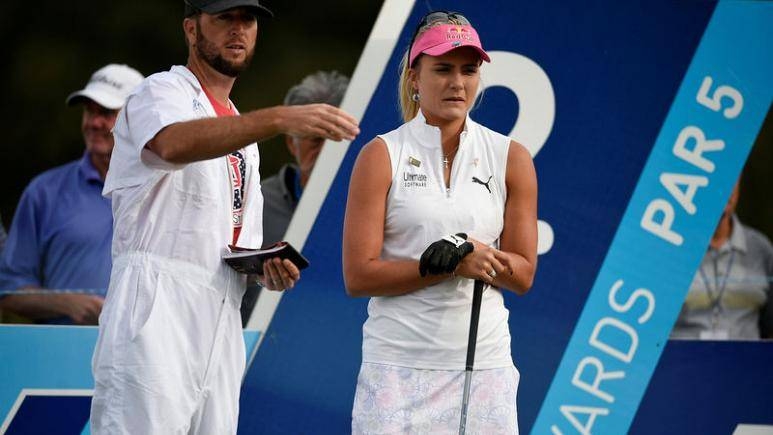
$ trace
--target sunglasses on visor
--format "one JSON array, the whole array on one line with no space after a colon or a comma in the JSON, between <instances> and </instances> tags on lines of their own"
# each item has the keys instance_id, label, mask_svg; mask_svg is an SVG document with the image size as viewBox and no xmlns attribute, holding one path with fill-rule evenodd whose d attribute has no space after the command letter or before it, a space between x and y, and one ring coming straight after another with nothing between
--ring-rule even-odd
<instances>
[{"instance_id":1,"label":"sunglasses on visor","mask_svg":"<svg viewBox=\"0 0 773 435\"><path fill-rule=\"evenodd\" d=\"M440 11L434 11L427 14L421 19L412 36L408 49L410 51L420 30L428 26L439 22L446 23L450 20L454 20L461 25L471 25L468 19L459 13L458 12Z\"/></svg>"}]
</instances>

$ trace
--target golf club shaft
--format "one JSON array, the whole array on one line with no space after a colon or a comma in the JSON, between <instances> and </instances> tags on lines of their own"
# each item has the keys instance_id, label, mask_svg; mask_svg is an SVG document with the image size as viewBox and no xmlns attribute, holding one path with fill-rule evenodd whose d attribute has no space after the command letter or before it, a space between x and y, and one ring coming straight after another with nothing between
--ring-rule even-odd
<instances>
[{"instance_id":1,"label":"golf club shaft","mask_svg":"<svg viewBox=\"0 0 773 435\"><path fill-rule=\"evenodd\" d=\"M484 281L476 280L474 286L473 298L471 312L466 361L465 368L465 377L459 434L464 435L466 432L466 427L467 413L469 401L471 378L474 362L475 351L477 342L477 334Z\"/></svg>"}]
</instances>

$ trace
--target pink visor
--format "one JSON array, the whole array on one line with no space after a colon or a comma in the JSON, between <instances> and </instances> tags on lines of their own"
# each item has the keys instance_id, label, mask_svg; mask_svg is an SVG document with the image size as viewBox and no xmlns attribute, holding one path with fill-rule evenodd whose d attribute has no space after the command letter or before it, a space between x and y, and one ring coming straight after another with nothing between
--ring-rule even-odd
<instances>
[{"instance_id":1,"label":"pink visor","mask_svg":"<svg viewBox=\"0 0 773 435\"><path fill-rule=\"evenodd\" d=\"M481 45L480 40L476 31L472 26L466 25L444 24L442 25L434 26L417 37L410 50L409 65L412 66L416 58L421 54L425 54L433 56L439 56L457 48L467 46L472 47L477 50L483 60L490 63L490 58Z\"/></svg>"}]
</instances>

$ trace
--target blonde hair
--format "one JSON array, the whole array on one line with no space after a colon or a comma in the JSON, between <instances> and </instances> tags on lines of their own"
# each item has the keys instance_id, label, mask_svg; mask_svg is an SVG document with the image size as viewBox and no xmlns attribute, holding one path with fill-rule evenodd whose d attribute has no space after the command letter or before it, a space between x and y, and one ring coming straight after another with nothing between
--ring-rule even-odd
<instances>
[{"instance_id":1,"label":"blonde hair","mask_svg":"<svg viewBox=\"0 0 773 435\"><path fill-rule=\"evenodd\" d=\"M439 25L450 24L461 25L462 23L451 17L444 21L437 21L428 24L419 29L411 42L411 44L405 52L399 66L400 72L398 87L398 100L404 123L412 120L418 113L420 106L418 101L414 101L412 97L415 92L409 78L411 68L419 64L423 54L419 54L414 61L414 65L409 65L409 56L413 43L425 32L431 28Z\"/></svg>"},{"instance_id":2,"label":"blonde hair","mask_svg":"<svg viewBox=\"0 0 773 435\"><path fill-rule=\"evenodd\" d=\"M400 63L400 75L398 89L398 98L403 119L404 122L407 122L414 118L417 114L419 109L419 105L418 101L413 101L412 97L415 92L409 79L410 66L408 64L409 54L410 48L405 53Z\"/></svg>"}]
</instances>

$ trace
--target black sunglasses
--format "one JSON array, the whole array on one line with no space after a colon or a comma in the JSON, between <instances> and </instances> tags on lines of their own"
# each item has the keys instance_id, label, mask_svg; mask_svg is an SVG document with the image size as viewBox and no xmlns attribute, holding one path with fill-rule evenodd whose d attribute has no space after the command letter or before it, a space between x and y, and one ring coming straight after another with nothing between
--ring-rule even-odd
<instances>
[{"instance_id":1,"label":"black sunglasses","mask_svg":"<svg viewBox=\"0 0 773 435\"><path fill-rule=\"evenodd\" d=\"M454 20L462 25L471 25L468 19L458 12L440 11L433 11L423 16L415 30L408 46L409 53L420 30L425 27L438 22L442 22L446 23L450 20Z\"/></svg>"}]
</instances>

